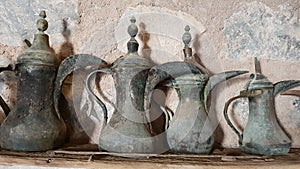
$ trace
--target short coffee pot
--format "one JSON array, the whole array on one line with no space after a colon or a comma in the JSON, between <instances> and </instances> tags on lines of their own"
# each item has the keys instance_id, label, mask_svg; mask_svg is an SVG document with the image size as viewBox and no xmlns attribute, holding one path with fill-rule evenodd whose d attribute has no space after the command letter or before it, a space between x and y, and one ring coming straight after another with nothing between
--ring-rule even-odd
<instances>
[{"instance_id":1,"label":"short coffee pot","mask_svg":"<svg viewBox=\"0 0 300 169\"><path fill-rule=\"evenodd\" d=\"M280 125L276 116L276 113L274 101L276 95L284 91L289 89L300 85L300 81L293 80L283 81L278 82L274 84L267 79L267 77L262 74L259 62L255 56L255 74L251 74L250 79L246 86L246 89L240 92L240 95L232 98L227 101L224 108L224 115L226 120L228 124L232 129L238 136L239 140L239 144L242 151L247 153L265 155L283 155L288 153L290 149L291 145L291 141L289 137L285 132ZM242 133L236 128L232 122L229 117L228 110L230 103L239 98L247 98L249 102L249 112L248 121Z\"/></svg>"}]
</instances>

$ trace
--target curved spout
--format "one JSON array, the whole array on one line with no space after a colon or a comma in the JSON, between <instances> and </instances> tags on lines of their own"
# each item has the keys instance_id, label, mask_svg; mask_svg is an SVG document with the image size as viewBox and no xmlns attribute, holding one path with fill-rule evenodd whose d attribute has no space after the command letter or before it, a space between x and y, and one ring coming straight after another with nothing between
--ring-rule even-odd
<instances>
[{"instance_id":1,"label":"curved spout","mask_svg":"<svg viewBox=\"0 0 300 169\"><path fill-rule=\"evenodd\" d=\"M288 80L286 81L282 81L278 82L275 84L274 85L274 90L273 94L275 97L278 93L283 92L287 90L295 87L300 86L300 81L298 80Z\"/></svg>"},{"instance_id":2,"label":"curved spout","mask_svg":"<svg viewBox=\"0 0 300 169\"><path fill-rule=\"evenodd\" d=\"M149 111L151 104L150 104L152 93L156 86L160 83L166 80L170 80L179 76L187 74L192 74L201 73L199 69L195 66L191 64L183 62L170 62L152 67L149 71L148 76L146 83L144 97L144 109L145 111Z\"/></svg>"},{"instance_id":3,"label":"curved spout","mask_svg":"<svg viewBox=\"0 0 300 169\"><path fill-rule=\"evenodd\" d=\"M300 90L287 90L289 91L282 92L281 95L287 95L300 97Z\"/></svg>"},{"instance_id":4,"label":"curved spout","mask_svg":"<svg viewBox=\"0 0 300 169\"><path fill-rule=\"evenodd\" d=\"M243 74L248 73L248 71L228 71L226 72L221 73L211 76L209 79L209 80L204 89L204 104L206 112L208 112L208 102L207 104L208 98L213 88L221 82L222 82L229 79L237 76Z\"/></svg>"},{"instance_id":5,"label":"curved spout","mask_svg":"<svg viewBox=\"0 0 300 169\"><path fill-rule=\"evenodd\" d=\"M73 55L65 59L60 65L58 70L57 75L55 82L54 95L53 93L54 100L54 104L55 108L58 118L60 118L59 110L58 105L59 100L61 95L61 87L66 77L72 73L72 72L81 68L84 68L88 66L92 66L103 67L107 65L107 63L103 60L95 56L87 54L76 54L78 55Z\"/></svg>"}]
</instances>

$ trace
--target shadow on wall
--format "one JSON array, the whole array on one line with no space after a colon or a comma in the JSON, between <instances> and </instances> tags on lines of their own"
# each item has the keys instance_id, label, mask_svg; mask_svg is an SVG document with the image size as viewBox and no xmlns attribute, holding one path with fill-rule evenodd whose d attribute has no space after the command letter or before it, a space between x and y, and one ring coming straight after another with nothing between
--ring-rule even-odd
<instances>
[{"instance_id":1,"label":"shadow on wall","mask_svg":"<svg viewBox=\"0 0 300 169\"><path fill-rule=\"evenodd\" d=\"M74 55L74 49L73 45L70 41L71 32L69 28L68 30L68 24L66 19L63 19L62 22L63 29L62 34L65 39L65 41L62 45L60 49L59 54L58 54L60 59L63 60L69 56Z\"/></svg>"},{"instance_id":2,"label":"shadow on wall","mask_svg":"<svg viewBox=\"0 0 300 169\"><path fill-rule=\"evenodd\" d=\"M151 133L153 136L157 136L155 146L158 149L163 150L168 149L168 144L166 138L165 127L165 116L161 109L158 107L165 105L166 100L166 96L168 92L167 88L166 88L160 87L162 88L153 91L153 93L151 101L151 106L149 115L151 127ZM157 63L155 63L151 57L152 50L148 44L151 37L151 35L146 29L146 25L142 21L139 25L140 32L138 36L139 36L142 42L143 48L142 46L142 51L141 55L148 60L149 60L152 65L157 65Z\"/></svg>"},{"instance_id":3,"label":"shadow on wall","mask_svg":"<svg viewBox=\"0 0 300 169\"><path fill-rule=\"evenodd\" d=\"M198 34L196 34L194 38L192 46L193 50L195 53L193 54L193 58L195 62L208 71L209 74L211 74L211 73L204 65L200 58L201 56L201 54L199 53L197 53L197 51L201 51L200 48L201 50L200 39L200 35Z\"/></svg>"},{"instance_id":4,"label":"shadow on wall","mask_svg":"<svg viewBox=\"0 0 300 169\"><path fill-rule=\"evenodd\" d=\"M149 45L148 44L149 41L151 37L150 33L146 30L146 26L145 23L141 22L139 25L139 29L140 29L138 36L139 36L142 42L143 47L142 48L142 54L141 52L142 57L143 57L150 61L152 65L155 65L154 61L151 59L151 55L152 51Z\"/></svg>"},{"instance_id":5,"label":"shadow on wall","mask_svg":"<svg viewBox=\"0 0 300 169\"><path fill-rule=\"evenodd\" d=\"M63 95L59 98L59 107L61 114L61 115L66 123L67 127L68 137L67 144L72 145L84 144L89 143L90 139L89 137L82 127L79 121L79 118L84 118L85 119L88 117L78 117L77 115L75 106L73 102L74 97L78 97L77 95L81 96L82 95L78 93L74 93L72 90L72 81L73 83L72 75L69 75L64 82L62 86L62 91ZM61 61L68 57L72 55L74 55L74 49L73 45L70 41L71 32L68 28L68 23L66 19L62 20L63 31L62 29L62 34L65 39L65 41L62 45L58 54L59 57ZM83 91L83 83L76 85L78 91L82 92ZM81 80L84 81L84 79ZM83 114L85 113L80 113Z\"/></svg>"}]
</instances>

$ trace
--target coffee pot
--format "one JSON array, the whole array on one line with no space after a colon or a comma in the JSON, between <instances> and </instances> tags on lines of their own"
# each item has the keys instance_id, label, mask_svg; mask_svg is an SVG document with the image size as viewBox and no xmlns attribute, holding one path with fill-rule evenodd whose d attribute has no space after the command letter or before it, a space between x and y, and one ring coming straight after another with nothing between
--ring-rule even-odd
<instances>
[{"instance_id":1,"label":"coffee pot","mask_svg":"<svg viewBox=\"0 0 300 169\"><path fill-rule=\"evenodd\" d=\"M40 14L41 19L37 20L37 27L39 31L34 37L32 45L23 53L18 57L15 66L11 67L18 78L17 100L11 111L1 97L1 105L7 116L0 127L0 148L19 151L46 151L63 145L65 141L66 131L66 127L64 122L59 113L56 112L54 107L53 98L54 83L59 62L55 55L54 51L49 47L49 36L43 32L48 28L48 23L45 19L47 14L43 10Z\"/></svg>"},{"instance_id":2,"label":"coffee pot","mask_svg":"<svg viewBox=\"0 0 300 169\"><path fill-rule=\"evenodd\" d=\"M291 145L291 141L289 137L285 132L280 125L276 116L276 112L275 108L274 99L277 94L289 89L300 85L300 81L293 80L281 81L274 84L267 79L261 72L260 64L257 58L255 56L255 74L251 74L250 80L246 86L246 89L240 92L240 95L232 98L227 101L224 108L224 115L227 123L238 136L239 140L239 144L242 151L246 153L265 155L283 155L288 153L290 149ZM228 114L228 108L231 102L239 98L248 98L249 106L249 114L247 123L242 133L238 131L238 130L231 121Z\"/></svg>"},{"instance_id":3,"label":"coffee pot","mask_svg":"<svg viewBox=\"0 0 300 169\"><path fill-rule=\"evenodd\" d=\"M143 106L144 89L148 72L151 66L151 62L137 54L139 45L135 38L138 32L138 29L135 23L137 19L133 18L130 18L131 24L128 28L128 32L131 37L128 43L127 42L128 53L114 61L110 67L99 69L90 73L87 78L86 83L87 90L91 97L101 106L104 117L104 125L101 131L99 141L99 148L102 149L113 152L128 153L150 153L154 151L154 141L148 129L147 120ZM107 110L106 105L96 96L91 87L92 76L96 73L100 73L100 75L104 73L111 74L114 80L116 91L116 103L113 105L114 111L108 122ZM103 117L101 114L99 117Z\"/></svg>"},{"instance_id":4,"label":"coffee pot","mask_svg":"<svg viewBox=\"0 0 300 169\"><path fill-rule=\"evenodd\" d=\"M149 111L152 105L150 101L154 90L164 87L174 88L178 94L179 100L175 113L165 106L160 106L165 115L166 123L165 130L168 144L171 152L178 153L207 154L211 151L214 143L213 130L210 121L207 116L208 111L207 110L208 97L212 89L221 82L236 76L246 73L248 71L234 71L226 72L210 76L207 69L206 69L201 65L197 65L192 59L192 50L189 46L191 39L191 34L189 33L190 27L186 26L182 39L185 45L184 51L185 62L178 61L165 63L160 65L154 66L150 69L146 84L144 102L145 110ZM153 126L150 127L152 131Z\"/></svg>"}]
</instances>

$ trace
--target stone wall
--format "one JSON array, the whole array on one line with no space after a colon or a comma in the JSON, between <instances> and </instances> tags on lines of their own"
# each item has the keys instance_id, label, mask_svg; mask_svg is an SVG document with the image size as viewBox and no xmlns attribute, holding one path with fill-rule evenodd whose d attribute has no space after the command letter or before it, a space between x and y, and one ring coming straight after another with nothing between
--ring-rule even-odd
<instances>
[{"instance_id":1,"label":"stone wall","mask_svg":"<svg viewBox=\"0 0 300 169\"><path fill-rule=\"evenodd\" d=\"M273 82L290 79L300 79L299 65L300 61L300 4L298 0L264 0L260 1L238 0L227 0L223 1L205 0L201 1L195 0L186 1L178 0L168 0L164 1L148 0L143 1L135 0L114 1L110 0L53 0L49 2L25 0L21 2L14 0L0 3L0 46L1 64L4 57L14 62L17 56L25 49L23 42L24 37L31 40L35 31L35 24L39 10L43 9L47 11L49 26L47 32L50 36L52 46L62 59L71 54L88 53L99 57L110 63L126 52L126 43L130 36L126 33L130 15L136 16L140 32L138 39L140 46L140 54L151 59L156 65L170 61L183 60L182 53L183 45L181 39L186 24L190 25L193 38L191 46L202 62L212 73L217 73L230 70L248 70L254 72L253 56L258 57L261 62L262 72ZM249 74L229 80L215 89L212 97L213 103L209 115L214 123L220 124L216 131L217 142L225 147L238 147L237 137L225 122L222 111L225 101L234 96L238 95L248 80ZM293 139L293 147L300 147L300 119L299 98L292 96L277 96L276 101L277 115L281 124ZM12 106L15 99L15 79L11 74L1 73L1 79L0 87L2 95ZM234 103L234 113L233 117L240 126L245 126L248 117L247 102L241 99ZM106 94L113 99L115 94L112 88L108 87ZM176 99L172 99L167 102L174 107ZM107 80L104 85L109 86Z\"/></svg>"}]
</instances>

